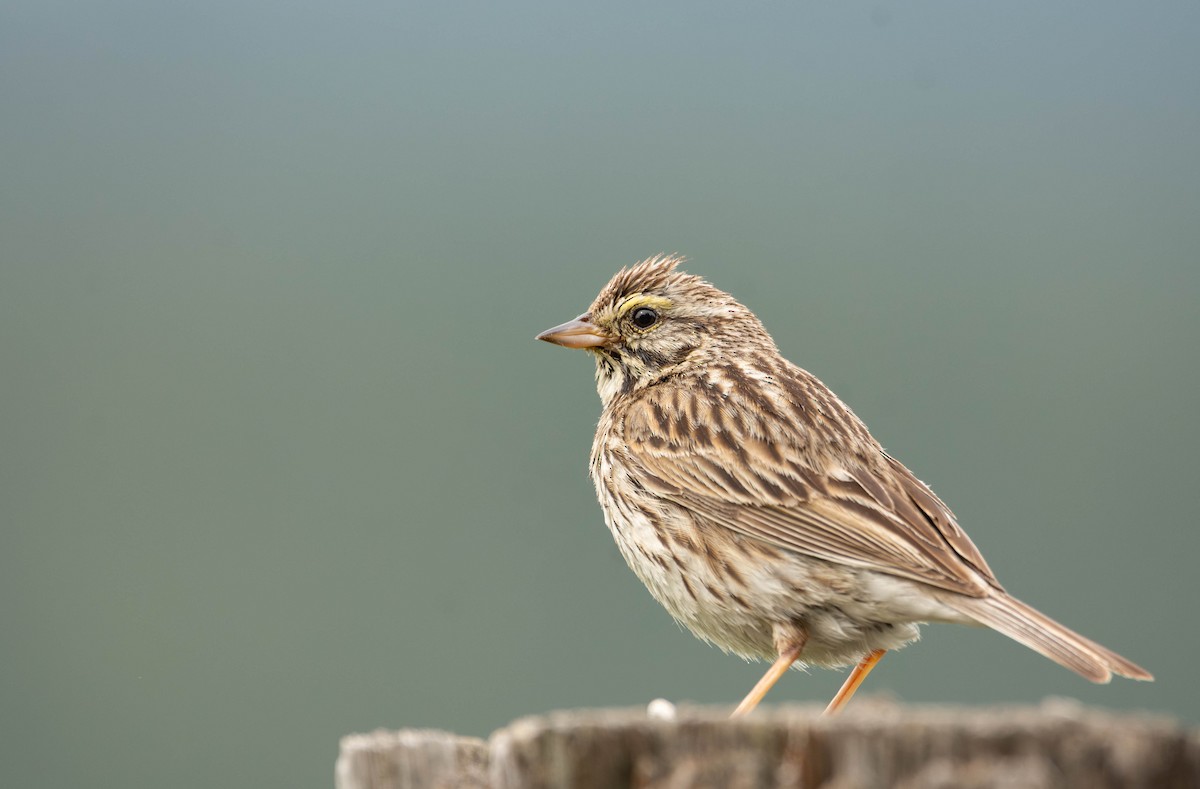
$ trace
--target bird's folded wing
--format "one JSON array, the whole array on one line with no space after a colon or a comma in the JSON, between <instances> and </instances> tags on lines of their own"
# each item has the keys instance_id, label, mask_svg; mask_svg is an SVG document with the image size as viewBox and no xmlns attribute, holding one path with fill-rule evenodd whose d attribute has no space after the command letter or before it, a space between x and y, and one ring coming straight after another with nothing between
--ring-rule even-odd
<instances>
[{"instance_id":1,"label":"bird's folded wing","mask_svg":"<svg viewBox=\"0 0 1200 789\"><path fill-rule=\"evenodd\" d=\"M807 466L797 448L755 439L731 452L728 447L693 441L679 444L678 437L657 432L654 420L644 420L637 430L627 430L625 446L645 488L686 508L700 518L781 547L829 561L876 570L970 596L982 596L1001 587L975 546L958 526L948 508L904 466L882 452L876 471L847 459L832 473L819 474Z\"/></svg>"}]
</instances>

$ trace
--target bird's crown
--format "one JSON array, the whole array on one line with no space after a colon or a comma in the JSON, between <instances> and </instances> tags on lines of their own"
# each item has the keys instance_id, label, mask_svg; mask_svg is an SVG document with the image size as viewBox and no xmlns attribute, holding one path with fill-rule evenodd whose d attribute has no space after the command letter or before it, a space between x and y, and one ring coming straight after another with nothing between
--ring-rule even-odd
<instances>
[{"instance_id":1,"label":"bird's crown","mask_svg":"<svg viewBox=\"0 0 1200 789\"><path fill-rule=\"evenodd\" d=\"M632 296L659 294L665 291L703 283L702 278L676 270L686 258L675 254L660 254L623 268L617 272L597 296L592 306L592 312L622 305Z\"/></svg>"}]
</instances>

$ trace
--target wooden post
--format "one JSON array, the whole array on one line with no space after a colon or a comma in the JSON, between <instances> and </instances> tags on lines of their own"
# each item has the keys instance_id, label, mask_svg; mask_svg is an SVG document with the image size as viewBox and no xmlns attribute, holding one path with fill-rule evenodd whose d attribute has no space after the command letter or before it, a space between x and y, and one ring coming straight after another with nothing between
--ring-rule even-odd
<instances>
[{"instance_id":1,"label":"wooden post","mask_svg":"<svg viewBox=\"0 0 1200 789\"><path fill-rule=\"evenodd\" d=\"M462 737L442 731L405 729L398 731L378 731L368 734L343 737L335 772L335 786L356 789L370 787L377 789L490 789L487 771L489 756L487 744L483 740Z\"/></svg>"},{"instance_id":2,"label":"wooden post","mask_svg":"<svg viewBox=\"0 0 1200 789\"><path fill-rule=\"evenodd\" d=\"M673 720L651 719L644 710L569 711L521 719L494 733L487 742L441 732L409 730L344 737L336 772L337 789L579 789L721 787L732 789L1065 789L1195 789L1200 786L1200 731L1186 729L1170 719L1142 714L1115 714L1056 699L1035 708L963 708L907 707L869 699L856 699L854 706L839 718L821 718L817 706L765 709L739 721L727 721L728 709L681 708Z\"/></svg>"}]
</instances>

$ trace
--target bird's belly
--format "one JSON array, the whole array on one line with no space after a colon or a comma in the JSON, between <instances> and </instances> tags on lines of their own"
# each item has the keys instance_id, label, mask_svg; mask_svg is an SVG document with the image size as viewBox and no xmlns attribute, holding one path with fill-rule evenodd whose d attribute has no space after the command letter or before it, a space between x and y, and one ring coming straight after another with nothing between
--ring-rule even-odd
<instances>
[{"instance_id":1,"label":"bird's belly","mask_svg":"<svg viewBox=\"0 0 1200 789\"><path fill-rule=\"evenodd\" d=\"M659 500L653 508L653 520L642 505L632 508L598 485L607 523L626 562L668 612L700 638L746 658L773 660L777 655L773 634L776 625L802 625L809 635L800 662L824 666L851 665L872 649L898 649L919 637L918 622L962 618L925 594L915 583L873 571L840 565L782 549L710 524L698 525L687 511Z\"/></svg>"}]
</instances>

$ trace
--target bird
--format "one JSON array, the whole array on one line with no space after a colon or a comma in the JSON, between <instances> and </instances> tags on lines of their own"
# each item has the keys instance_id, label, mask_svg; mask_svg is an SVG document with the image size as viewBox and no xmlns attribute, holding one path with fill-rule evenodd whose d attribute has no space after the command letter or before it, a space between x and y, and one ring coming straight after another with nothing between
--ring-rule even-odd
<instances>
[{"instance_id":1,"label":"bird","mask_svg":"<svg viewBox=\"0 0 1200 789\"><path fill-rule=\"evenodd\" d=\"M747 715L791 667L853 667L825 714L840 712L883 655L918 640L920 625L933 622L989 626L1095 683L1107 683L1113 675L1152 681L1148 671L1009 595L942 499L882 447L852 410L815 376L785 359L757 316L728 293L681 269L682 256L659 254L618 270L583 315L538 334L535 339L592 354L601 409L588 466L606 524L627 564L670 615L699 638L747 659L771 662L770 668L735 709L732 717Z\"/></svg>"}]
</instances>

